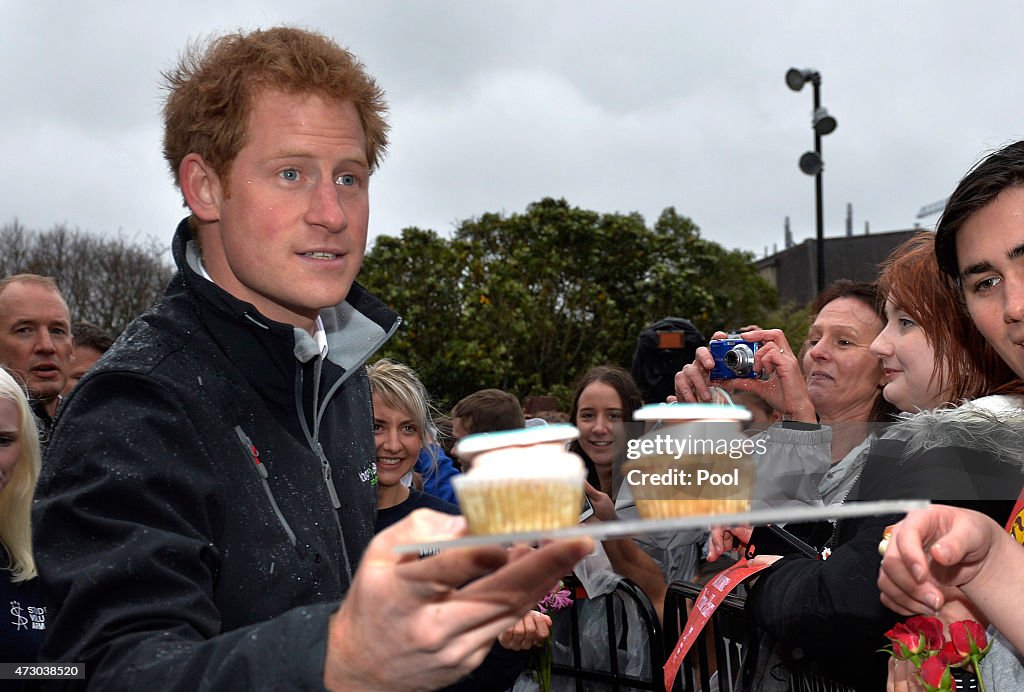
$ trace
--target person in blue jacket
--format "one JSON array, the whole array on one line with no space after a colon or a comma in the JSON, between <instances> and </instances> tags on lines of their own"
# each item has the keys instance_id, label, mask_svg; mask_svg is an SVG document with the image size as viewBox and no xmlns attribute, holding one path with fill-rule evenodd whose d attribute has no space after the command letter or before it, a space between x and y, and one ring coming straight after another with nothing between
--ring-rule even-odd
<instances>
[{"instance_id":1,"label":"person in blue jacket","mask_svg":"<svg viewBox=\"0 0 1024 692\"><path fill-rule=\"evenodd\" d=\"M452 478L460 474L453 461L445 452L442 446L432 439L420 450L413 470L421 475L423 486L423 491L457 506L457 498L451 483Z\"/></svg>"}]
</instances>

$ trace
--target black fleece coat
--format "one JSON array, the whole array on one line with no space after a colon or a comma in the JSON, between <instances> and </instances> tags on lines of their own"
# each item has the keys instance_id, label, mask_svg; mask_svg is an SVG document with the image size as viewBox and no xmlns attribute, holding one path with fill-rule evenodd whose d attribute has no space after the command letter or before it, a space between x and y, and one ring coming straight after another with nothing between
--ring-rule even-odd
<instances>
[{"instance_id":1,"label":"black fleece coat","mask_svg":"<svg viewBox=\"0 0 1024 692\"><path fill-rule=\"evenodd\" d=\"M89 688L102 690L321 689L328 619L346 592L355 566L372 536L376 509L371 397L363 363L396 329L401 319L356 284L343 305L322 312L331 352L322 362L311 339L288 325L272 322L197 274L186 258L187 226L182 222L173 245L178 271L160 302L132 324L62 406L45 460L34 512L35 550L51 620L41 656L47 661L84 662Z\"/></svg>"},{"instance_id":2,"label":"black fleece coat","mask_svg":"<svg viewBox=\"0 0 1024 692\"><path fill-rule=\"evenodd\" d=\"M838 522L831 541L832 553L826 561L789 554L759 575L746 601L746 610L758 625L805 666L859 690L885 690L887 655L878 651L888 643L883 634L903 617L882 606L877 581L881 560L877 547L886 526L898 522L902 514L852 519ZM847 500L929 499L935 502L967 507L984 512L1001 524L1006 521L1024 482L1021 466L975 449L940 447L907 456L905 441L881 439L873 443L861 475ZM821 548L821 537L834 532L827 523L802 532L809 543ZM753 690L763 686L755 681ZM771 554L759 546L760 553Z\"/></svg>"}]
</instances>

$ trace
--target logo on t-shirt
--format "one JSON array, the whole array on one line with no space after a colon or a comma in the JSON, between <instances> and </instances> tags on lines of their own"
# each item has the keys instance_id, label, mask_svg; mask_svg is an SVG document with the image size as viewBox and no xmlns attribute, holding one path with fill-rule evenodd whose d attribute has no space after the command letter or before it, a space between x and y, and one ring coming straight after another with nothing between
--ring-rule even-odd
<instances>
[{"instance_id":1,"label":"logo on t-shirt","mask_svg":"<svg viewBox=\"0 0 1024 692\"><path fill-rule=\"evenodd\" d=\"M32 629L37 630L46 630L45 618L46 607L29 606L23 609L19 601L11 600L11 605L10 612L12 619L11 623L17 631Z\"/></svg>"}]
</instances>

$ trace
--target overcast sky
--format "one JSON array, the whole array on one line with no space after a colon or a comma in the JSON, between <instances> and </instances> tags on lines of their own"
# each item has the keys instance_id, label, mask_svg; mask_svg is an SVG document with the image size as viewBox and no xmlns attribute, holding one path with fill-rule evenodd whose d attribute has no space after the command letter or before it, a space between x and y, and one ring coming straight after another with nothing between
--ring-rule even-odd
<instances>
[{"instance_id":1,"label":"overcast sky","mask_svg":"<svg viewBox=\"0 0 1024 692\"><path fill-rule=\"evenodd\" d=\"M844 234L847 202L853 205L854 233L910 229L921 206L943 199L980 154L1024 136L1023 42L1024 3L1014 0L690 2L516 1L218 0L159 2L0 0L0 153L0 224L17 219L30 228L47 229L57 224L167 243L183 211L160 153L160 76L191 37L285 23L319 29L356 52L388 93L393 130L390 154L371 184L370 238L414 225L448 234L458 221L489 212L515 213L545 196L563 197L575 206L603 212L640 212L650 224L669 205L693 219L708 239L761 254L783 244L784 217L790 217L796 242L814 235L814 180L797 169L798 157L813 146L810 84L801 93L788 89L783 78L788 67L815 68L822 74L822 103L840 123L823 141L826 236Z\"/></svg>"}]
</instances>

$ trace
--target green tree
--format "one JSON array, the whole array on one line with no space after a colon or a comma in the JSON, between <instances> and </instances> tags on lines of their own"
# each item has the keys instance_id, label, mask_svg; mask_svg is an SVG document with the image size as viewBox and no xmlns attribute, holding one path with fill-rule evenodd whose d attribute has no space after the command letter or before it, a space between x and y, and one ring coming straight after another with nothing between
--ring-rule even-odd
<instances>
[{"instance_id":1,"label":"green tree","mask_svg":"<svg viewBox=\"0 0 1024 692\"><path fill-rule=\"evenodd\" d=\"M629 366L639 331L651 321L669 315L689 316L703 330L715 323L755 322L778 303L773 289L758 277L748 254L728 251L702 238L694 222L667 208L653 228L647 228L640 214L602 214L570 206L565 200L545 199L531 205L522 213L508 216L490 213L462 222L448 241L429 231L406 229L399 240L381 237L365 260L362 282L408 318L408 331L385 348L385 354L410 364L417 369L434 395L446 405L479 388L500 387L521 396L552 393L565 397L573 380L591 365L608 362Z\"/></svg>"},{"instance_id":2,"label":"green tree","mask_svg":"<svg viewBox=\"0 0 1024 692\"><path fill-rule=\"evenodd\" d=\"M403 230L400 238L379 236L366 258L358 280L403 316L403 325L386 346L382 354L415 367L423 382L431 384L431 392L437 397L459 386L454 375L458 370L454 349L458 341L451 338L460 329L463 301L457 280L453 278L458 272L458 257L452 244L433 231L413 227Z\"/></svg>"}]
</instances>

